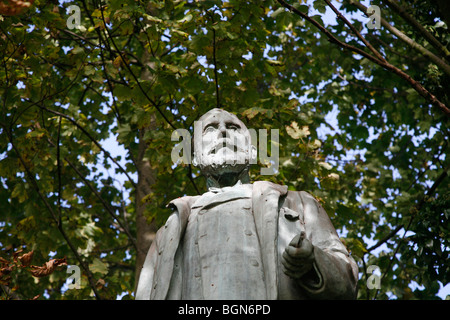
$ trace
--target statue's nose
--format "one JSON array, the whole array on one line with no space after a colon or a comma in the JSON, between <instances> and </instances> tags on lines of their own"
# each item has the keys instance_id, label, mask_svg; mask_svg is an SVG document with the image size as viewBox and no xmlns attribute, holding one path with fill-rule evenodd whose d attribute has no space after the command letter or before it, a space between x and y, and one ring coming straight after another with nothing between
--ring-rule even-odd
<instances>
[{"instance_id":1,"label":"statue's nose","mask_svg":"<svg viewBox=\"0 0 450 320\"><path fill-rule=\"evenodd\" d=\"M219 126L219 132L223 138L226 138L226 131L227 133L226 126L223 124Z\"/></svg>"}]
</instances>

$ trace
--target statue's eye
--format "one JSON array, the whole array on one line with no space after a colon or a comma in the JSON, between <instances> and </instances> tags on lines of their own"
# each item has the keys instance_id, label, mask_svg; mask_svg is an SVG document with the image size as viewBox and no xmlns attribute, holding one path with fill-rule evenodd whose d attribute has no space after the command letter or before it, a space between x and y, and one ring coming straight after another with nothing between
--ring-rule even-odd
<instances>
[{"instance_id":1,"label":"statue's eye","mask_svg":"<svg viewBox=\"0 0 450 320\"><path fill-rule=\"evenodd\" d=\"M207 125L204 129L205 134L206 132L210 132L214 131L217 127L218 126L214 124L211 124Z\"/></svg>"},{"instance_id":2,"label":"statue's eye","mask_svg":"<svg viewBox=\"0 0 450 320\"><path fill-rule=\"evenodd\" d=\"M240 127L232 123L230 123L226 125L226 128L230 130L238 130L239 128Z\"/></svg>"}]
</instances>

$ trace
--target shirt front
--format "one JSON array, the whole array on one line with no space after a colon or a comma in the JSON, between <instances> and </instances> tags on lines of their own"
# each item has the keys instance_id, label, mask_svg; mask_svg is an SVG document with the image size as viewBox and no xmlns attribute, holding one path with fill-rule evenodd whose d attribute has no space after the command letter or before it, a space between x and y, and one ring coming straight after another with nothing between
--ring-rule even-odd
<instances>
[{"instance_id":1,"label":"shirt front","mask_svg":"<svg viewBox=\"0 0 450 320\"><path fill-rule=\"evenodd\" d=\"M191 212L182 243L183 253L183 274L182 299L218 299L222 300L237 299L266 299L266 290L264 282L264 273L261 255L261 251L252 210L252 185L245 184L219 189L213 188L192 205Z\"/></svg>"}]
</instances>

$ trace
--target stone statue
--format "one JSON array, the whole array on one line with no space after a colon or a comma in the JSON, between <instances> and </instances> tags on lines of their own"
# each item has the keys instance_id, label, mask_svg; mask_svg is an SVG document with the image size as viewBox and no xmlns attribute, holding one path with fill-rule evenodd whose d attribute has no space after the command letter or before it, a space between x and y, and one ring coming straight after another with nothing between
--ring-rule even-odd
<instances>
[{"instance_id":1,"label":"stone statue","mask_svg":"<svg viewBox=\"0 0 450 320\"><path fill-rule=\"evenodd\" d=\"M231 299L354 299L356 295L356 285L358 277L358 267L341 242L327 214L317 201L307 192L288 191L287 187L264 181L250 183L248 173L250 160L256 158L256 148L251 147L249 130L236 116L221 109L213 109L202 116L194 129L194 164L198 165L207 180L208 192L198 196L186 196L171 201L169 205L175 211L157 233L142 268L135 299L183 299L187 300L214 299L226 300Z\"/></svg>"}]
</instances>

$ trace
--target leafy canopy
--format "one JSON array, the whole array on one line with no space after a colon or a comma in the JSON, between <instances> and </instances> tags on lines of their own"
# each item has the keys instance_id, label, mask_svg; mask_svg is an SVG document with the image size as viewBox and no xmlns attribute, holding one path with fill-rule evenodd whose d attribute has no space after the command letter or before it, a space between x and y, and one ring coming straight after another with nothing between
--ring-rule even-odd
<instances>
[{"instance_id":1,"label":"leafy canopy","mask_svg":"<svg viewBox=\"0 0 450 320\"><path fill-rule=\"evenodd\" d=\"M205 192L205 182L195 167L171 162L171 133L178 128L193 130L193 122L210 108L221 107L237 114L252 129L280 129L280 166L277 175L261 176L258 168L252 169L252 180L264 179L289 186L290 190L307 190L321 202L360 267L359 299L435 299L440 286L449 283L449 222L448 137L449 75L445 69L450 60L447 48L450 38L440 2L401 1L403 12L386 0L380 4L382 19L408 37L409 43L386 26L367 30L365 9L356 1L196 1L116 0L51 2L38 0L19 14L0 15L0 106L0 242L2 298L88 299L115 299L118 295L133 298L136 257L142 245L139 239L138 208L143 207L147 222L160 226L171 212L164 206L173 198ZM81 268L81 289L67 290L66 270L56 268L41 278L34 277L14 259L20 250L33 253L33 264L44 267L54 257ZM368 265L377 265L382 273L380 290L371 290L366 286ZM79 6L80 24L71 28L66 24L72 13L65 11L71 5ZM148 173L153 179L143 197L136 189ZM106 146L111 136L125 152L117 154ZM336 19L333 8L349 20Z\"/></svg>"}]
</instances>

